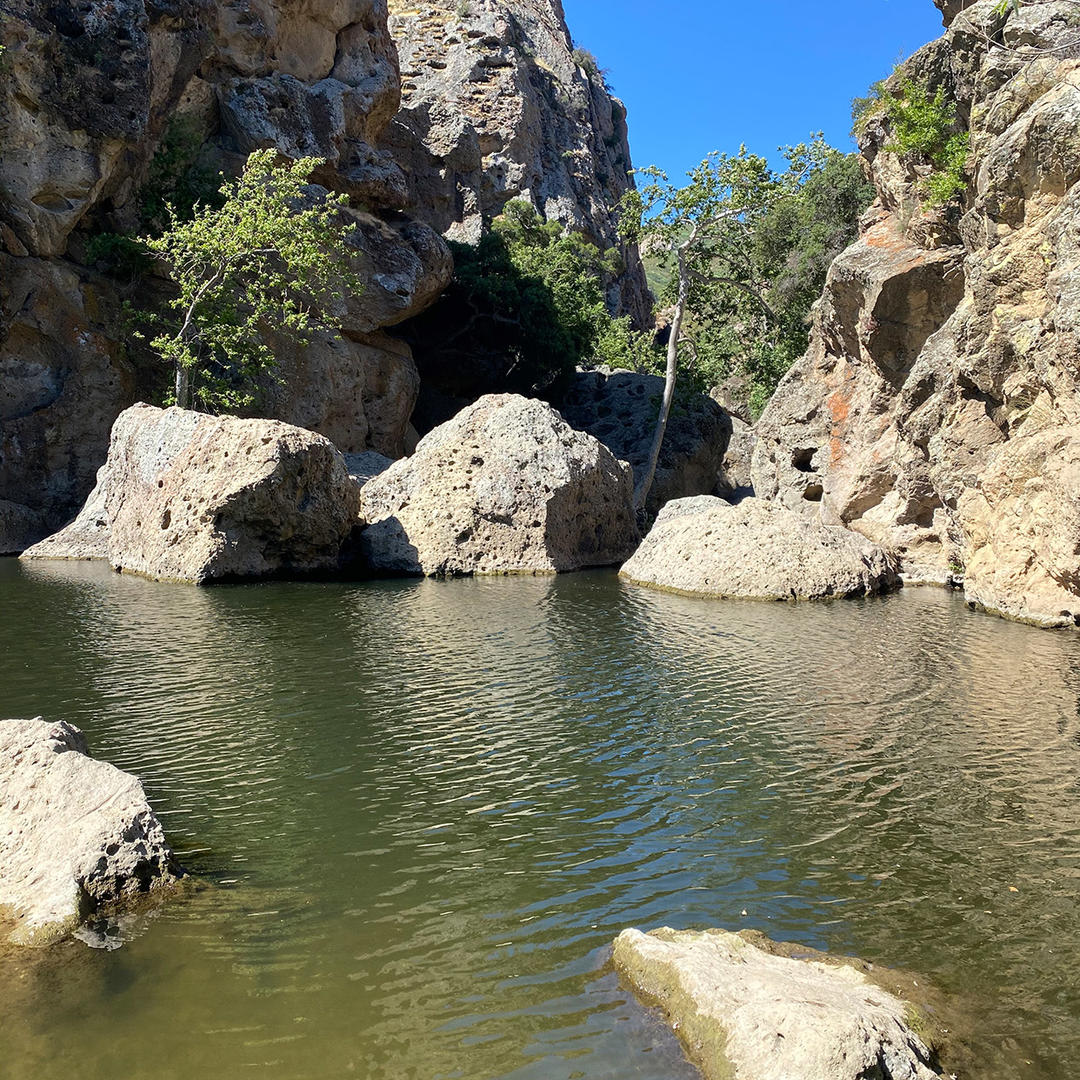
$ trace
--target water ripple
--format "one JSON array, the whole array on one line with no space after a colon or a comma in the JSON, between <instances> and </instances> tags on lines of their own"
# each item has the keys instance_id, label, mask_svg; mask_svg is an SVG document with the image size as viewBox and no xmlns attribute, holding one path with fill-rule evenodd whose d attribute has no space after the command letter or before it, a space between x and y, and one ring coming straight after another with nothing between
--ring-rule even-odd
<instances>
[{"instance_id":1,"label":"water ripple","mask_svg":"<svg viewBox=\"0 0 1080 1080\"><path fill-rule=\"evenodd\" d=\"M0 971L5 1078L115 1077L155 1033L155 1072L162 1077L391 1078L684 1080L692 1075L660 1022L633 1005L604 966L606 945L624 925L736 925L917 969L977 1005L973 1077L1064 1076L1080 1048L1080 998L1073 988L1080 898L1080 637L1042 633L975 615L943 592L914 590L886 600L810 606L719 604L626 588L606 572L557 579L252 586L201 591L152 584L86 567L29 567L0 561L1 714L65 717L88 730L96 752L141 775L177 846L211 886L162 911L139 938L114 954L74 950Z\"/></svg>"}]
</instances>

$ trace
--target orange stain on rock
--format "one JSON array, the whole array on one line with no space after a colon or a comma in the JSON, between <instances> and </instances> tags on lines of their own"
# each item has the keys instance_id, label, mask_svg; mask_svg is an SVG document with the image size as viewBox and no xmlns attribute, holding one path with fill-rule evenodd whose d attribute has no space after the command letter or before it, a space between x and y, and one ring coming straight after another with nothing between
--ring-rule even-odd
<instances>
[{"instance_id":1,"label":"orange stain on rock","mask_svg":"<svg viewBox=\"0 0 1080 1080\"><path fill-rule=\"evenodd\" d=\"M830 464L835 467L843 456L845 447L842 431L849 416L853 393L853 387L840 387L826 398L826 404L832 420L830 443Z\"/></svg>"}]
</instances>

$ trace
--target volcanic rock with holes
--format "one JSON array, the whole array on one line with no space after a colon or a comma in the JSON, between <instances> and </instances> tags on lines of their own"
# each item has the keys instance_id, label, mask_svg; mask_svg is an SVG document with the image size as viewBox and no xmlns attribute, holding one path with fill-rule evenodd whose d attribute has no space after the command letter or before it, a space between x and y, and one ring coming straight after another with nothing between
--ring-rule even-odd
<instances>
[{"instance_id":1,"label":"volcanic rock with holes","mask_svg":"<svg viewBox=\"0 0 1080 1080\"><path fill-rule=\"evenodd\" d=\"M487 395L420 440L412 456L398 461L362 486L360 515L366 527L360 538L363 554L373 568L383 571L443 576L470 574L549 573L620 563L632 552L637 539L631 469L592 436L572 429L549 404L515 395Z\"/></svg>"},{"instance_id":2,"label":"volcanic rock with holes","mask_svg":"<svg viewBox=\"0 0 1080 1080\"><path fill-rule=\"evenodd\" d=\"M622 578L634 583L687 594L755 600L812 600L873 595L898 587L899 581L894 560L882 548L849 530L824 525L774 502L748 497L735 505L716 497L702 496L672 501L664 507L640 547L619 572Z\"/></svg>"},{"instance_id":3,"label":"volcanic rock with holes","mask_svg":"<svg viewBox=\"0 0 1080 1080\"><path fill-rule=\"evenodd\" d=\"M180 129L194 144L205 171L234 173L254 148L274 147L286 154L324 157L316 184L349 195L354 263L366 287L341 305L339 338L315 340L308 350L274 342L284 384L269 388L257 411L319 430L347 450L400 454L419 385L410 348L383 332L430 305L447 283L453 268L445 242L429 225L402 216L407 187L402 169L377 142L401 102L397 53L387 27L386 0L196 0L38 3L8 0L0 24L5 77L0 81L0 411L0 550L19 551L69 520L90 492L107 451L111 424L125 407L160 390L168 374L129 334L120 303L131 283L91 262L88 244L98 234L146 231L141 209L156 153ZM137 305L164 299L160 282L140 282Z\"/></svg>"},{"instance_id":4,"label":"volcanic rock with holes","mask_svg":"<svg viewBox=\"0 0 1080 1080\"><path fill-rule=\"evenodd\" d=\"M93 557L103 548L112 567L158 579L204 584L216 581L336 571L341 551L355 524L359 493L342 456L325 437L277 421L210 416L176 408L162 410L140 403L121 414L113 428L108 459L85 509L72 525L23 553L25 559Z\"/></svg>"},{"instance_id":5,"label":"volcanic rock with holes","mask_svg":"<svg viewBox=\"0 0 1080 1080\"><path fill-rule=\"evenodd\" d=\"M625 106L612 95L594 57L574 47L560 0L389 0L389 27L399 49L402 77L402 107L384 132L383 141L406 171L410 188L410 212L454 240L476 243L486 225L512 199L527 199L548 221L557 221L584 234L601 247L620 247L614 208L632 182ZM652 309L640 256L634 247L623 248L626 271L611 283L611 307L645 325Z\"/></svg>"},{"instance_id":6,"label":"volcanic rock with holes","mask_svg":"<svg viewBox=\"0 0 1080 1080\"><path fill-rule=\"evenodd\" d=\"M943 90L971 131L966 194L945 208L927 212L920 184L927 164L894 154L887 120L870 118L859 146L879 192L860 239L832 265L808 352L783 382L759 423L752 478L757 493L826 524L842 524L897 553L908 580L943 582L962 577L970 604L1042 626L1067 626L1080 622L1080 521L1076 511L1080 384L1080 7L1054 0L1003 11L991 0L960 4L939 0L948 28L944 37L914 55L888 85L907 73Z\"/></svg>"},{"instance_id":7,"label":"volcanic rock with holes","mask_svg":"<svg viewBox=\"0 0 1080 1080\"><path fill-rule=\"evenodd\" d=\"M569 424L598 438L620 459L631 463L638 483L648 463L664 385L663 377L622 370L578 371L559 403L559 410ZM646 508L652 517L670 500L732 488L725 473L725 456L732 433L732 419L716 401L700 393L681 393L667 426Z\"/></svg>"},{"instance_id":8,"label":"volcanic rock with holes","mask_svg":"<svg viewBox=\"0 0 1080 1080\"><path fill-rule=\"evenodd\" d=\"M0 927L14 944L45 946L71 933L87 915L103 905L110 905L171 884L181 873L138 779L107 763L90 758L82 732L68 723L37 720L0 720Z\"/></svg>"},{"instance_id":9,"label":"volcanic rock with holes","mask_svg":"<svg viewBox=\"0 0 1080 1080\"><path fill-rule=\"evenodd\" d=\"M877 984L869 974L869 966L846 958L838 960L806 949L813 959L795 959L788 950L758 935L730 933L722 930L678 931L665 927L646 934L634 929L624 930L614 943L614 965L643 1000L662 1009L707 1080L864 1080L935 1080L942 1075L935 1064L933 1051L911 1027L916 1014L910 1002ZM897 977L897 989L907 989L910 981Z\"/></svg>"}]
</instances>

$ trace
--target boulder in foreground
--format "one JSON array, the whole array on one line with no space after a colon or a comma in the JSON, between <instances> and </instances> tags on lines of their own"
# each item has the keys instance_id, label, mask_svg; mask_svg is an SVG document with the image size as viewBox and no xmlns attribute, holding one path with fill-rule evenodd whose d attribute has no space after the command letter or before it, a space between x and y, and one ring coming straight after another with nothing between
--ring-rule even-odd
<instances>
[{"instance_id":1,"label":"boulder in foreground","mask_svg":"<svg viewBox=\"0 0 1080 1080\"><path fill-rule=\"evenodd\" d=\"M881 548L847 529L825 526L803 515L759 499L745 499L736 506L716 497L701 496L675 501L664 507L636 554L622 567L621 576L635 583L683 593L754 600L796 600L873 595L898 587L900 582L893 559Z\"/></svg>"},{"instance_id":2,"label":"boulder in foreground","mask_svg":"<svg viewBox=\"0 0 1080 1080\"><path fill-rule=\"evenodd\" d=\"M916 1008L873 982L857 961L843 962L817 954L821 959L795 959L759 935L738 935L721 930L683 931L661 928L648 934L632 929L621 932L614 945L614 965L644 1000L662 1007L707 1080L865 1080L935 1080L940 1076L933 1051L912 1028L929 1028L928 1021Z\"/></svg>"},{"instance_id":3,"label":"boulder in foreground","mask_svg":"<svg viewBox=\"0 0 1080 1080\"><path fill-rule=\"evenodd\" d=\"M140 403L124 411L113 426L108 459L84 510L70 526L25 552L23 558L81 558L106 556L114 568L158 579L199 583L336 570L341 548L355 524L359 493L341 455L325 437L277 421L206 415L177 408L161 409Z\"/></svg>"},{"instance_id":4,"label":"boulder in foreground","mask_svg":"<svg viewBox=\"0 0 1080 1080\"><path fill-rule=\"evenodd\" d=\"M549 573L619 563L631 553L637 540L631 469L592 436L573 430L549 404L516 395L487 395L423 437L412 456L398 461L362 487L361 518L368 524L360 539L365 558L376 570L442 576L470 574Z\"/></svg>"},{"instance_id":5,"label":"boulder in foreground","mask_svg":"<svg viewBox=\"0 0 1080 1080\"><path fill-rule=\"evenodd\" d=\"M90 758L82 732L65 722L51 723L41 719L0 721L0 915L15 922L8 939L18 945L48 945L75 930L83 918L101 906L121 902L172 883L181 873L137 778L109 764Z\"/></svg>"}]
</instances>

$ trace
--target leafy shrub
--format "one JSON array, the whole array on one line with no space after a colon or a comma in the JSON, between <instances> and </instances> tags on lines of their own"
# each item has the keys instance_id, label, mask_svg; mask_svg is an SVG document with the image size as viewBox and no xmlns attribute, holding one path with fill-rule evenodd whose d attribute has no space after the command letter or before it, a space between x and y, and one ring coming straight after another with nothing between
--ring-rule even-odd
<instances>
[{"instance_id":1,"label":"leafy shrub","mask_svg":"<svg viewBox=\"0 0 1080 1080\"><path fill-rule=\"evenodd\" d=\"M875 83L869 96L853 102L854 133L860 133L874 116L883 116L889 124L892 141L884 146L887 151L929 163L934 170L921 184L920 191L928 206L940 206L967 190L964 172L969 150L969 135L960 128L955 106L948 101L944 86L931 93L927 82L900 74L897 89L891 89L886 82Z\"/></svg>"},{"instance_id":2,"label":"leafy shrub","mask_svg":"<svg viewBox=\"0 0 1080 1080\"><path fill-rule=\"evenodd\" d=\"M532 394L547 393L579 365L641 366L646 363L652 336L633 330L628 317L614 318L605 303L606 286L622 269L617 250L603 252L579 234L566 229L558 222L545 222L528 201L511 201L477 245L450 243L455 257L455 276L448 290L435 305L406 328L426 380L452 394L465 397L496 390Z\"/></svg>"},{"instance_id":3,"label":"leafy shrub","mask_svg":"<svg viewBox=\"0 0 1080 1080\"><path fill-rule=\"evenodd\" d=\"M193 217L197 206L221 206L220 177L201 160L203 145L202 131L192 118L178 117L170 121L150 163L146 180L137 193L138 219L137 232L158 237L168 226L174 214L177 220L186 221ZM92 235L87 246L87 259L118 278L134 280L147 271L151 263L144 246L130 235L105 231Z\"/></svg>"},{"instance_id":4,"label":"leafy shrub","mask_svg":"<svg viewBox=\"0 0 1080 1080\"><path fill-rule=\"evenodd\" d=\"M139 242L168 268L177 292L163 311L144 312L143 319L157 332L148 344L175 371L175 404L210 412L233 412L251 404L261 378L276 373L277 359L262 333L269 325L281 337L306 345L314 332L338 332L329 312L345 293L360 293L364 283L351 268L347 235L354 228L340 216L348 196L331 194L317 200L305 197L310 174L323 161L312 157L278 165L276 150L257 150L250 155L240 178L223 182L215 205L198 204L188 220L172 209L161 235L143 237Z\"/></svg>"}]
</instances>

